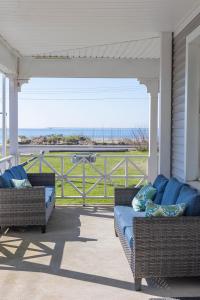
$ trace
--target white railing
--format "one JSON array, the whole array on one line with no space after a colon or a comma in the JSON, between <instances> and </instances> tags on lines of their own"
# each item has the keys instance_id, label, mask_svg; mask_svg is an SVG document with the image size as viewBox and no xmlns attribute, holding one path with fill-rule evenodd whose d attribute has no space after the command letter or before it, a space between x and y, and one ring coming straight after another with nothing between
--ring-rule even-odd
<instances>
[{"instance_id":1,"label":"white railing","mask_svg":"<svg viewBox=\"0 0 200 300\"><path fill-rule=\"evenodd\" d=\"M53 172L56 174L57 192L57 198L82 199L84 205L86 199L113 199L113 187L120 186L127 187L134 184L138 185L147 179L147 170L148 156L134 155L105 155L97 154L95 162L89 162L84 156L77 162L72 162L73 155L45 155L41 154L34 160L26 166L26 170L30 172ZM31 157L26 155L27 156L20 155L20 161L22 162Z\"/></svg>"},{"instance_id":2,"label":"white railing","mask_svg":"<svg viewBox=\"0 0 200 300\"><path fill-rule=\"evenodd\" d=\"M0 159L0 173L1 173L5 170L12 167L15 163L15 157L11 155L4 157Z\"/></svg>"}]
</instances>

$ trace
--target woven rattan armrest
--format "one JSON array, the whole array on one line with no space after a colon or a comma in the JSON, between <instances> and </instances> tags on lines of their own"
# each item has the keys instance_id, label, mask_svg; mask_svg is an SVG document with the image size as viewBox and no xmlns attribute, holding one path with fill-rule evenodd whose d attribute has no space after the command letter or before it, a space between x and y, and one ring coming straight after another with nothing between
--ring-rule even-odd
<instances>
[{"instance_id":1,"label":"woven rattan armrest","mask_svg":"<svg viewBox=\"0 0 200 300\"><path fill-rule=\"evenodd\" d=\"M35 187L19 189L13 188L1 188L0 191L0 205L2 205L7 204L5 205L12 204L21 204L28 205L33 203L42 203L43 207L45 204L45 188L42 186L35 186Z\"/></svg>"},{"instance_id":2,"label":"woven rattan armrest","mask_svg":"<svg viewBox=\"0 0 200 300\"><path fill-rule=\"evenodd\" d=\"M135 273L137 278L150 277L170 277L193 276L200 275L200 217L185 217L153 217L151 218L147 217L141 218L135 217L133 223L133 231L134 243L133 243L135 262Z\"/></svg>"}]
</instances>

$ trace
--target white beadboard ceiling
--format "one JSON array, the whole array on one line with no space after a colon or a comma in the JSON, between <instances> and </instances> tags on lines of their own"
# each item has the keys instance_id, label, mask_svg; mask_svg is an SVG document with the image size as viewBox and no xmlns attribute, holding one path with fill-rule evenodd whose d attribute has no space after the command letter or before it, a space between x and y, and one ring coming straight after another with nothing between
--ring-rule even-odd
<instances>
[{"instance_id":1,"label":"white beadboard ceiling","mask_svg":"<svg viewBox=\"0 0 200 300\"><path fill-rule=\"evenodd\" d=\"M16 50L23 56L57 56L80 57L144 58L159 58L160 54L159 43L159 33L162 31L174 31L177 25L182 21L200 5L200 0L90 0L0 0L0 33L10 46Z\"/></svg>"}]
</instances>

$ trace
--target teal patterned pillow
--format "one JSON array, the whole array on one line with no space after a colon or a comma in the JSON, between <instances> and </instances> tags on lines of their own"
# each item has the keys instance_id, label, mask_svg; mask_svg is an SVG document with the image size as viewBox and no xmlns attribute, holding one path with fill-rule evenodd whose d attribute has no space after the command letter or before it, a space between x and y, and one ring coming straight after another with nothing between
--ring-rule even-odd
<instances>
[{"instance_id":1,"label":"teal patterned pillow","mask_svg":"<svg viewBox=\"0 0 200 300\"><path fill-rule=\"evenodd\" d=\"M29 180L27 179L17 180L19 179L11 179L12 183L15 188L20 189L29 187L33 187L32 186Z\"/></svg>"},{"instance_id":2,"label":"teal patterned pillow","mask_svg":"<svg viewBox=\"0 0 200 300\"><path fill-rule=\"evenodd\" d=\"M146 203L146 211L145 216L148 217L173 217L182 216L186 208L186 204L184 203L177 204L173 205L161 205L155 204L150 200L149 199Z\"/></svg>"},{"instance_id":3,"label":"teal patterned pillow","mask_svg":"<svg viewBox=\"0 0 200 300\"><path fill-rule=\"evenodd\" d=\"M146 203L148 199L152 200L157 191L151 184L149 184L144 186L143 186L136 195L133 199L132 202L133 209L138 212L143 211L145 211L146 207Z\"/></svg>"}]
</instances>

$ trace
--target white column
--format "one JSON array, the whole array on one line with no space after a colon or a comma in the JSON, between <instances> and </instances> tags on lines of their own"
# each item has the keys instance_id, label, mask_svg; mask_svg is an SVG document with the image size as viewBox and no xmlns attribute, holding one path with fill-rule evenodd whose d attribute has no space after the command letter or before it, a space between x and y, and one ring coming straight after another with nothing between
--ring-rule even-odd
<instances>
[{"instance_id":1,"label":"white column","mask_svg":"<svg viewBox=\"0 0 200 300\"><path fill-rule=\"evenodd\" d=\"M9 132L10 150L10 154L15 156L17 159L18 151L18 88L17 79L13 77L10 77L9 80Z\"/></svg>"},{"instance_id":2,"label":"white column","mask_svg":"<svg viewBox=\"0 0 200 300\"><path fill-rule=\"evenodd\" d=\"M144 79L139 79L140 83L145 85L147 88L147 93L148 91L150 97L149 110L149 150L148 169L148 181L153 182L158 174L158 101L159 85L159 81L157 78L153 79L146 79L142 78Z\"/></svg>"},{"instance_id":3,"label":"white column","mask_svg":"<svg viewBox=\"0 0 200 300\"><path fill-rule=\"evenodd\" d=\"M2 77L2 157L5 157L6 155L7 138L6 117L7 117L6 110L6 78L4 74Z\"/></svg>"},{"instance_id":4,"label":"white column","mask_svg":"<svg viewBox=\"0 0 200 300\"><path fill-rule=\"evenodd\" d=\"M161 35L161 48L160 71L160 89L159 112L159 172L170 178L171 172L171 91L172 69L172 32L162 32Z\"/></svg>"}]
</instances>

